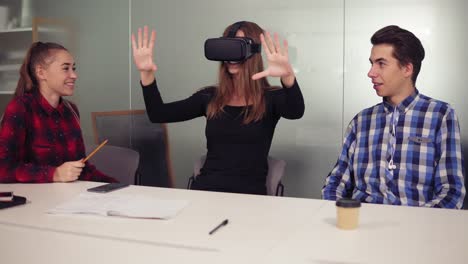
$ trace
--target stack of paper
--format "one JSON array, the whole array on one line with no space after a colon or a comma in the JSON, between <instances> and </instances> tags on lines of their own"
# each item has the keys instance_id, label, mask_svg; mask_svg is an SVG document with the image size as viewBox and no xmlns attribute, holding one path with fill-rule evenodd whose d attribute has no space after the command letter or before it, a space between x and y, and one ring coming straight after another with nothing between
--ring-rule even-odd
<instances>
[{"instance_id":1,"label":"stack of paper","mask_svg":"<svg viewBox=\"0 0 468 264\"><path fill-rule=\"evenodd\" d=\"M188 201L182 200L168 200L156 199L151 197L139 195L117 194L99 194L87 192L81 194L72 200L67 202L47 211L47 213L54 214L94 214L106 216L115 216L137 218L169 219L176 216L182 209L188 205Z\"/></svg>"}]
</instances>

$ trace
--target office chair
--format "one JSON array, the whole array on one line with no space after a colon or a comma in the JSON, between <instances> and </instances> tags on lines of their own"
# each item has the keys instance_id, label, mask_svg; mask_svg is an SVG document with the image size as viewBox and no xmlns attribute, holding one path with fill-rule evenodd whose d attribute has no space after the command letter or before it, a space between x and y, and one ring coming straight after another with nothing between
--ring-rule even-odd
<instances>
[{"instance_id":1,"label":"office chair","mask_svg":"<svg viewBox=\"0 0 468 264\"><path fill-rule=\"evenodd\" d=\"M91 113L95 144L108 138L110 145L123 147L135 150L140 154L139 168L138 170L140 174L139 184L149 186L174 187L174 182L169 151L169 145L166 124L151 123L148 117L145 110L124 110L120 111L94 112Z\"/></svg>"},{"instance_id":2,"label":"office chair","mask_svg":"<svg viewBox=\"0 0 468 264\"><path fill-rule=\"evenodd\" d=\"M267 194L273 196L283 196L284 192L284 186L281 181L282 177L283 177L286 164L285 160L280 160L269 156L268 159L268 164L269 168L266 180ZM196 177L200 174L200 171L204 164L206 159L205 154L199 159L194 162L193 176L190 177L188 182L187 189L191 189L191 186Z\"/></svg>"},{"instance_id":3,"label":"office chair","mask_svg":"<svg viewBox=\"0 0 468 264\"><path fill-rule=\"evenodd\" d=\"M139 184L140 179L138 171L139 161L140 157L139 153L131 149L109 145L105 145L89 159L90 163L96 166L96 168L107 175L112 177L122 183L131 184ZM98 145L86 145L86 155L92 152Z\"/></svg>"}]
</instances>

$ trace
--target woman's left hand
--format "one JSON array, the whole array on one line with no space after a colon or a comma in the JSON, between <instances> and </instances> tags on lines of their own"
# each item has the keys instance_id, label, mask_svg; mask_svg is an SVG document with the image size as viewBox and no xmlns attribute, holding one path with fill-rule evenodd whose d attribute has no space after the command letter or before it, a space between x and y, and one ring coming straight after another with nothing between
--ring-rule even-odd
<instances>
[{"instance_id":1,"label":"woman's left hand","mask_svg":"<svg viewBox=\"0 0 468 264\"><path fill-rule=\"evenodd\" d=\"M288 55L288 44L286 40L283 41L283 47L281 47L278 35L275 32L274 37L274 42L269 33L270 32L266 32L266 38L262 33L260 36L262 47L267 57L267 61L268 65L264 71L254 74L252 77L253 80L258 80L258 79L270 76L271 77L281 77L281 80L286 87L290 87L294 84L295 76L292 67L289 62Z\"/></svg>"}]
</instances>

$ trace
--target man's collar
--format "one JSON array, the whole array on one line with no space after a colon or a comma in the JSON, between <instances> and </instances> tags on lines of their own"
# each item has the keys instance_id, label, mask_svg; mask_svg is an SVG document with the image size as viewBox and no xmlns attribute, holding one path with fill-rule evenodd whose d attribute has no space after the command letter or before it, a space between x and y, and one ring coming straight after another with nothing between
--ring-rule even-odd
<instances>
[{"instance_id":1,"label":"man's collar","mask_svg":"<svg viewBox=\"0 0 468 264\"><path fill-rule=\"evenodd\" d=\"M401 103L396 106L396 107L400 113L404 113L409 109L411 108L416 99L419 95L419 93L418 89L415 89L413 93L402 101ZM395 107L395 106L390 103L384 98L383 100L383 104L386 112L393 112Z\"/></svg>"}]
</instances>

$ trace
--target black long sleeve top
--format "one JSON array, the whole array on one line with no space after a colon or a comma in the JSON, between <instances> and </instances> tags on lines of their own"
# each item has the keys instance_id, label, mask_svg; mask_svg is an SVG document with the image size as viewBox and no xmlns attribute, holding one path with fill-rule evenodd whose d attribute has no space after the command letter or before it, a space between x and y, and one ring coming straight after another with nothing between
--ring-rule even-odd
<instances>
[{"instance_id":1,"label":"black long sleeve top","mask_svg":"<svg viewBox=\"0 0 468 264\"><path fill-rule=\"evenodd\" d=\"M266 177L268 170L268 164L267 160L276 124L281 117L289 119L298 119L302 117L304 112L304 100L297 81L289 88L270 90L265 89L264 93L266 106L266 112L261 120L247 124L242 124L243 118L241 113L245 106L224 106L224 112L218 117L207 119L205 131L207 142L207 151L205 163L195 181L193 187L197 189L215 191L258 194L266 194ZM143 86L144 99L148 115L151 121L155 123L166 123L183 121L192 119L206 115L207 107L216 92L216 87L209 87L196 92L186 99L169 103L164 103L158 90L156 81L147 86Z\"/></svg>"}]
</instances>

